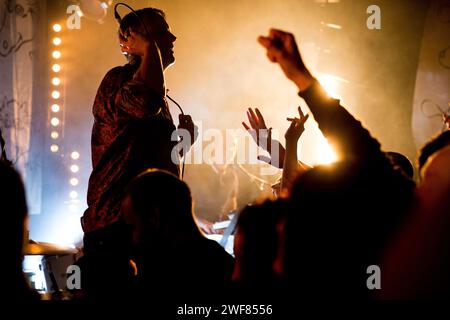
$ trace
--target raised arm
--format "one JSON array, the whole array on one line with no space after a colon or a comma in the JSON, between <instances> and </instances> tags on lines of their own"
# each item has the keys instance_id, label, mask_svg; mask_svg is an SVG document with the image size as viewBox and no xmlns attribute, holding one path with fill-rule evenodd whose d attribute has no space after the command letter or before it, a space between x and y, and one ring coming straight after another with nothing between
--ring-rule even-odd
<instances>
[{"instance_id":1,"label":"raised arm","mask_svg":"<svg viewBox=\"0 0 450 320\"><path fill-rule=\"evenodd\" d=\"M159 49L156 43L153 39L148 39L139 33L129 30L126 37L121 42L122 52L140 57L140 63L138 68L135 72L133 78L122 86L115 98L116 105L125 113L136 118L143 118L154 115L159 113L161 105L164 103L163 98L165 95L165 88L163 68Z\"/></svg>"},{"instance_id":2,"label":"raised arm","mask_svg":"<svg viewBox=\"0 0 450 320\"><path fill-rule=\"evenodd\" d=\"M273 63L278 63L287 78L295 83L299 91L299 95L305 100L320 128L323 133L327 138L336 148L341 159L358 159L371 160L380 159L385 156L381 151L380 145L358 121L344 108L340 105L339 100L333 99L327 96L324 90L319 83L312 75L304 64L293 35L283 31L271 29L268 37L262 36L258 38L259 43L266 48L268 57Z\"/></svg>"},{"instance_id":3,"label":"raised arm","mask_svg":"<svg viewBox=\"0 0 450 320\"><path fill-rule=\"evenodd\" d=\"M291 122L291 124L285 134L286 144L285 160L284 161L281 186L282 190L289 190L293 184L296 178L302 173L306 171L309 167L299 161L297 157L298 151L298 142L301 136L304 131L304 125L309 117L309 113L305 116L300 107L298 106L299 118L287 118L287 120Z\"/></svg>"}]
</instances>

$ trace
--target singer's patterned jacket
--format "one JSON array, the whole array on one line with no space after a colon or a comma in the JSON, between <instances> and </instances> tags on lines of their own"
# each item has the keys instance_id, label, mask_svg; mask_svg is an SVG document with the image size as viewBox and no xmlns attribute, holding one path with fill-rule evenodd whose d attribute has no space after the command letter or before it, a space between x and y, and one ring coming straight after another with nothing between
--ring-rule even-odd
<instances>
[{"instance_id":1,"label":"singer's patterned jacket","mask_svg":"<svg viewBox=\"0 0 450 320\"><path fill-rule=\"evenodd\" d=\"M121 219L121 203L125 189L130 180L147 168L157 168L164 169L178 176L180 168L171 160L171 152L177 142L171 141L171 135L175 128L167 103L164 98L153 92L143 83L133 79L136 67L129 64L111 69L105 76L98 90L93 107L94 121L92 136L92 160L93 170L89 180L87 200L88 208L85 212L82 219L82 227L85 232L90 232L109 225Z\"/></svg>"}]
</instances>

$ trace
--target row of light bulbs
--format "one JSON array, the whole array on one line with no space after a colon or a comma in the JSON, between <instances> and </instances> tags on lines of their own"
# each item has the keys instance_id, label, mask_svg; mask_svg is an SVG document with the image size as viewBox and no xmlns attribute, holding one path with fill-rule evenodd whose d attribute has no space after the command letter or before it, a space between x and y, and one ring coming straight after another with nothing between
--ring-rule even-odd
<instances>
[{"instance_id":1,"label":"row of light bulbs","mask_svg":"<svg viewBox=\"0 0 450 320\"><path fill-rule=\"evenodd\" d=\"M61 70L61 66L58 62L62 55L59 48L62 43L61 37L58 35L62 30L62 26L59 24L54 24L52 28L56 36L51 40L54 47L52 54L54 61L51 68L53 72L51 83L53 87L51 91L51 98L54 100L50 107L52 115L50 122L52 128L51 135L51 139L55 141L50 147L51 152L56 153L59 151L60 147L56 142L60 137L58 130L61 124L61 120L58 116L61 111L61 107L60 103L61 93L59 89L61 82L60 74ZM69 180L70 185L73 187L77 187L79 183L79 179L77 178L77 174L80 170L77 160L81 157L78 151L73 151L70 156L71 160L69 167L72 176ZM70 200L76 201L79 196L77 190L70 190L69 194ZM71 209L76 209L76 205L70 204Z\"/></svg>"},{"instance_id":2,"label":"row of light bulbs","mask_svg":"<svg viewBox=\"0 0 450 320\"><path fill-rule=\"evenodd\" d=\"M57 131L61 123L60 117L59 119L58 114L61 110L60 104L58 104L59 100L61 96L61 93L58 89L61 84L61 79L59 76L61 69L61 65L57 63L61 56L61 52L58 47L63 43L59 34L62 30L62 26L59 24L54 24L52 28L56 36L52 40L52 44L54 45L54 49L52 52L52 58L55 60L52 66L53 75L51 81L53 87L51 93L51 97L54 101L50 108L52 113L50 123L52 127L51 135L51 139L55 141L55 143L52 143L50 147L50 151L54 153L58 152L60 148L56 142L59 138L61 134Z\"/></svg>"}]
</instances>

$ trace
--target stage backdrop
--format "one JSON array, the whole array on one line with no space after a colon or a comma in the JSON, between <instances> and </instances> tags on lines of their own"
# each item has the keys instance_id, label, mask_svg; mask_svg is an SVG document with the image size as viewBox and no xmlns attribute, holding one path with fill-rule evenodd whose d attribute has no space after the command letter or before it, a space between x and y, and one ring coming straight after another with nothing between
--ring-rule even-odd
<instances>
[{"instance_id":1,"label":"stage backdrop","mask_svg":"<svg viewBox=\"0 0 450 320\"><path fill-rule=\"evenodd\" d=\"M412 119L412 125L414 137L417 148L421 148L424 144L434 136L445 129L443 122L443 113L450 113L450 107L450 9L450 0L432 0L426 18L421 48L419 64L416 78Z\"/></svg>"},{"instance_id":2,"label":"stage backdrop","mask_svg":"<svg viewBox=\"0 0 450 320\"><path fill-rule=\"evenodd\" d=\"M26 185L30 214L41 213L41 181L43 137L42 131L45 127L46 114L39 112L45 102L41 92L47 92L44 90L40 90L42 77L39 73L41 63L39 57L42 44L42 23L47 23L43 17L45 2L28 0L0 0L0 126L6 141L6 148L7 156L21 173Z\"/></svg>"}]
</instances>

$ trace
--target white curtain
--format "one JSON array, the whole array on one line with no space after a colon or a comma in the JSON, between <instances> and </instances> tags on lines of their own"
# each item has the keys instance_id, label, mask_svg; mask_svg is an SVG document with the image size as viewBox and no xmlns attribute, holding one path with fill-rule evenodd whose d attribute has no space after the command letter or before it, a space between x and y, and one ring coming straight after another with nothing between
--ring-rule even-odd
<instances>
[{"instance_id":1,"label":"white curtain","mask_svg":"<svg viewBox=\"0 0 450 320\"><path fill-rule=\"evenodd\" d=\"M34 87L36 55L36 50L39 46L37 39L40 1L26 0L0 0L0 126L6 141L6 150L8 158L13 162L16 169L20 171L27 189L29 213L40 213L41 197L41 169L38 158L33 159L33 154L30 154L31 142L33 107Z\"/></svg>"}]
</instances>

